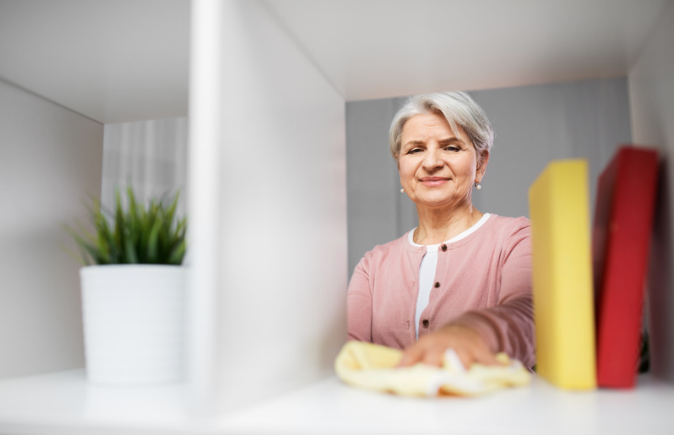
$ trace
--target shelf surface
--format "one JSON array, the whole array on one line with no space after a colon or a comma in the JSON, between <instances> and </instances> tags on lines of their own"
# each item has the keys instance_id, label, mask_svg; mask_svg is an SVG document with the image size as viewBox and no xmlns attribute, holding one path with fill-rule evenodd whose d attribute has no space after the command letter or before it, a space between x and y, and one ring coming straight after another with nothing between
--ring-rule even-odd
<instances>
[{"instance_id":1,"label":"shelf surface","mask_svg":"<svg viewBox=\"0 0 674 435\"><path fill-rule=\"evenodd\" d=\"M134 388L106 388L87 385L83 369L0 381L0 433L24 434L175 434L344 434L468 433L473 434L622 434L647 433L651 435L674 433L674 386L646 376L641 377L635 390L600 390L588 392L568 392L559 390L538 378L528 387L503 391L479 398L449 398L429 399L407 398L359 390L342 384L337 378L328 378L266 401L216 417L198 417L189 414L189 392L186 384L169 386Z\"/></svg>"}]
</instances>

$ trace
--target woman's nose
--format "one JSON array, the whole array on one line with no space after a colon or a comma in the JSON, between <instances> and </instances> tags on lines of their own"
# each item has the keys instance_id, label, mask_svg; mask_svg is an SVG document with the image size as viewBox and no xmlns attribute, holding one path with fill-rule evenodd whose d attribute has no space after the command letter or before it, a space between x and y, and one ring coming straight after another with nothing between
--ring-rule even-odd
<instances>
[{"instance_id":1,"label":"woman's nose","mask_svg":"<svg viewBox=\"0 0 674 435\"><path fill-rule=\"evenodd\" d=\"M423 161L424 168L429 169L433 169L442 166L443 163L440 154L439 150L428 150Z\"/></svg>"}]
</instances>

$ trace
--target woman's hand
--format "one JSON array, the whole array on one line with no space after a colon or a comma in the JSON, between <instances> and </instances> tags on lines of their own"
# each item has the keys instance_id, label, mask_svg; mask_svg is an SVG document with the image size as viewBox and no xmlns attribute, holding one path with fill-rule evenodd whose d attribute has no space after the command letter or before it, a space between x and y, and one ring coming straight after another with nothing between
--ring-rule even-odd
<instances>
[{"instance_id":1,"label":"woman's hand","mask_svg":"<svg viewBox=\"0 0 674 435\"><path fill-rule=\"evenodd\" d=\"M398 367L405 367L420 363L436 366L442 366L444 352L449 348L454 349L466 369L474 363L480 363L486 365L495 365L499 364L494 355L490 351L479 335L472 330L463 326L451 324L421 337L414 345L404 350L402 359Z\"/></svg>"}]
</instances>

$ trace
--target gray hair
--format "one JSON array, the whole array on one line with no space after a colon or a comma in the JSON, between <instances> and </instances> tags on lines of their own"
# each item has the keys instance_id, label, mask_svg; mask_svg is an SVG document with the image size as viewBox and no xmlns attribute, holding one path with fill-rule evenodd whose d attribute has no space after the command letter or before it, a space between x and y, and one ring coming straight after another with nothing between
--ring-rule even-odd
<instances>
[{"instance_id":1,"label":"gray hair","mask_svg":"<svg viewBox=\"0 0 674 435\"><path fill-rule=\"evenodd\" d=\"M494 133L490 122L482 108L465 92L446 92L421 95L410 97L394 117L389 132L389 139L391 152L395 159L401 148L401 138L403 129L406 122L415 115L431 113L437 113L442 114L449 124L453 131L457 135L457 125L463 128L474 146L480 161L485 151L489 152L493 146Z\"/></svg>"}]
</instances>

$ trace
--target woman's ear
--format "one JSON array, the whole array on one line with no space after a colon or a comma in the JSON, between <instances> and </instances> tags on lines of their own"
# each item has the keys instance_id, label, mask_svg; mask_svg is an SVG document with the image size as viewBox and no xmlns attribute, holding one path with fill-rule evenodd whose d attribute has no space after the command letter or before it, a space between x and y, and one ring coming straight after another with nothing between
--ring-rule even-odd
<instances>
[{"instance_id":1,"label":"woman's ear","mask_svg":"<svg viewBox=\"0 0 674 435\"><path fill-rule=\"evenodd\" d=\"M478 159L478 163L476 172L480 182L484 175L489 160L490 152L487 150L485 150L480 153L480 155Z\"/></svg>"}]
</instances>

